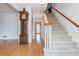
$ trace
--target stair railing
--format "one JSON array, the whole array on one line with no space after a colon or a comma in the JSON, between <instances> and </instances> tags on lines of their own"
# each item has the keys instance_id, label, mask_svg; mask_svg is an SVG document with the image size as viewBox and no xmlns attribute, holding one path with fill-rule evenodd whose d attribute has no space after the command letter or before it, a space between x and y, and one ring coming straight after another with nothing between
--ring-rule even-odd
<instances>
[{"instance_id":1,"label":"stair railing","mask_svg":"<svg viewBox=\"0 0 79 59\"><path fill-rule=\"evenodd\" d=\"M78 24L74 21L65 15L57 9L53 7L52 6L53 9L65 18L74 25L78 28L79 28L79 24Z\"/></svg>"},{"instance_id":2,"label":"stair railing","mask_svg":"<svg viewBox=\"0 0 79 59\"><path fill-rule=\"evenodd\" d=\"M44 12L43 21L43 30L44 36L45 48L43 49L47 50L50 49L51 36L51 27L52 29L51 25L48 20L46 14L46 12Z\"/></svg>"}]
</instances>

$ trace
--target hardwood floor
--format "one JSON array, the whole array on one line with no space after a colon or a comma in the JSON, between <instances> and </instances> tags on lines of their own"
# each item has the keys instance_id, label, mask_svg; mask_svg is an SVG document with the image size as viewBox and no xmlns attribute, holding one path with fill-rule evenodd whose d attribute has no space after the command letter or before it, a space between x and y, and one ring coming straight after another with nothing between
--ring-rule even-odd
<instances>
[{"instance_id":1,"label":"hardwood floor","mask_svg":"<svg viewBox=\"0 0 79 59\"><path fill-rule=\"evenodd\" d=\"M33 44L20 45L19 45L17 40L0 40L0 56L43 56L44 52L43 50L44 44L43 46L43 41L41 39L41 43L37 44L35 38L32 43Z\"/></svg>"}]
</instances>

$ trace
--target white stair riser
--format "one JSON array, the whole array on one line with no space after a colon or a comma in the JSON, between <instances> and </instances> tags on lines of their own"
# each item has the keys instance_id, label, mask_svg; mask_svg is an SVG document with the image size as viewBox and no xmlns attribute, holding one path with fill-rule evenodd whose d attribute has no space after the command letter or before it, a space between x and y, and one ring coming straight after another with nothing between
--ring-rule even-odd
<instances>
[{"instance_id":1,"label":"white stair riser","mask_svg":"<svg viewBox=\"0 0 79 59\"><path fill-rule=\"evenodd\" d=\"M56 29L60 30L64 30L64 28L58 27L52 27L52 30L56 30Z\"/></svg>"},{"instance_id":2,"label":"white stair riser","mask_svg":"<svg viewBox=\"0 0 79 59\"><path fill-rule=\"evenodd\" d=\"M74 52L70 52L72 53L52 53L54 54L50 53L46 53L43 55L48 56L79 56L79 53L75 52L77 53Z\"/></svg>"},{"instance_id":3,"label":"white stair riser","mask_svg":"<svg viewBox=\"0 0 79 59\"><path fill-rule=\"evenodd\" d=\"M60 33L64 32L65 34L66 31L62 29L52 29L52 32L56 32L54 33L58 32Z\"/></svg>"},{"instance_id":4,"label":"white stair riser","mask_svg":"<svg viewBox=\"0 0 79 59\"><path fill-rule=\"evenodd\" d=\"M57 42L48 42L52 44L50 45L70 45L77 44L77 43L72 41L68 42L59 42L55 41Z\"/></svg>"},{"instance_id":5,"label":"white stair riser","mask_svg":"<svg viewBox=\"0 0 79 59\"><path fill-rule=\"evenodd\" d=\"M64 34L68 35L68 33L66 32L58 32L52 31L53 36L55 34Z\"/></svg>"},{"instance_id":6,"label":"white stair riser","mask_svg":"<svg viewBox=\"0 0 79 59\"><path fill-rule=\"evenodd\" d=\"M64 41L62 42L67 41L67 42L72 40L69 39L71 38L52 38L51 42L52 41L53 41L57 42L55 41L59 42L57 41L61 42Z\"/></svg>"},{"instance_id":7,"label":"white stair riser","mask_svg":"<svg viewBox=\"0 0 79 59\"><path fill-rule=\"evenodd\" d=\"M52 34L52 36L69 36L66 34Z\"/></svg>"},{"instance_id":8,"label":"white stair riser","mask_svg":"<svg viewBox=\"0 0 79 59\"><path fill-rule=\"evenodd\" d=\"M69 40L52 40L50 41L56 42L72 42ZM48 42L50 43L52 42Z\"/></svg>"},{"instance_id":9,"label":"white stair riser","mask_svg":"<svg viewBox=\"0 0 79 59\"><path fill-rule=\"evenodd\" d=\"M76 45L49 45L51 49L60 49L58 48L63 49L70 48L74 48L75 47L76 49Z\"/></svg>"},{"instance_id":10,"label":"white stair riser","mask_svg":"<svg viewBox=\"0 0 79 59\"><path fill-rule=\"evenodd\" d=\"M52 38L62 38L69 37L71 36L62 35L64 36L59 35L61 36L56 35L52 35L51 39Z\"/></svg>"}]
</instances>

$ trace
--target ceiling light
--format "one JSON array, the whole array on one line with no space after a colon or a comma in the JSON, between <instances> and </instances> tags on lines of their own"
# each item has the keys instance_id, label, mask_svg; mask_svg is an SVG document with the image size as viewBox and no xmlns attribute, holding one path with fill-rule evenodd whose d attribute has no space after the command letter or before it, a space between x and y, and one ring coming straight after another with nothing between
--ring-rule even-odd
<instances>
[{"instance_id":1,"label":"ceiling light","mask_svg":"<svg viewBox=\"0 0 79 59\"><path fill-rule=\"evenodd\" d=\"M44 5L44 3L40 3L40 6L43 7Z\"/></svg>"}]
</instances>

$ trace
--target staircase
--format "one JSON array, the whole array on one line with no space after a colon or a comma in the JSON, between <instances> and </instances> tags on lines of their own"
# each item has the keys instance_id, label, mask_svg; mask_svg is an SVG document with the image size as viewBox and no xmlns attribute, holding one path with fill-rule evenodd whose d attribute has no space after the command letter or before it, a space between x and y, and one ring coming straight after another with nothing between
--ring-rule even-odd
<instances>
[{"instance_id":1,"label":"staircase","mask_svg":"<svg viewBox=\"0 0 79 59\"><path fill-rule=\"evenodd\" d=\"M79 49L77 47L77 43L73 41L72 42L72 37L68 35L68 34L63 27L59 22L60 21L56 20L55 16L51 14L52 15L47 15L47 17L49 21L52 20L52 40L49 40L49 44L48 42L49 46L49 47L45 52L44 50L44 55L47 56L78 56L79 54ZM62 21L62 20L61 19L61 21Z\"/></svg>"}]
</instances>

